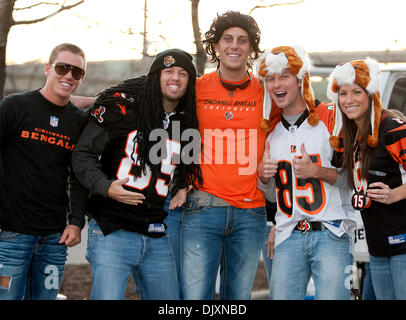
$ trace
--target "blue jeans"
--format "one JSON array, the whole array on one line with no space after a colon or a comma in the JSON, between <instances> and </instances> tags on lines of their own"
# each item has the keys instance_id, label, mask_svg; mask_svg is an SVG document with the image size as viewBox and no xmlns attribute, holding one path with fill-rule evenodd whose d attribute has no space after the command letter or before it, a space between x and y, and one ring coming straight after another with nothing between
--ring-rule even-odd
<instances>
[{"instance_id":1,"label":"blue jeans","mask_svg":"<svg viewBox=\"0 0 406 320\"><path fill-rule=\"evenodd\" d=\"M182 216L183 208L177 208L173 210L169 210L170 196L168 195L164 205L164 210L168 212L168 216L165 218L164 222L167 226L166 234L168 235L171 244L175 259L177 272L177 276L179 284L179 294L181 294L180 283L180 235Z\"/></svg>"},{"instance_id":2,"label":"blue jeans","mask_svg":"<svg viewBox=\"0 0 406 320\"><path fill-rule=\"evenodd\" d=\"M365 261L364 266L364 273L363 285L362 296L362 300L376 300L376 296L374 290L372 282L371 270L370 269L370 263Z\"/></svg>"},{"instance_id":3,"label":"blue jeans","mask_svg":"<svg viewBox=\"0 0 406 320\"><path fill-rule=\"evenodd\" d=\"M401 255L379 257L370 255L370 265L372 282L376 297L379 300L406 300L406 254L399 254Z\"/></svg>"},{"instance_id":4,"label":"blue jeans","mask_svg":"<svg viewBox=\"0 0 406 320\"><path fill-rule=\"evenodd\" d=\"M54 234L46 236L36 236L6 231L3 230L0 234L0 277L5 277L7 286L0 286L0 300L52 300L56 299L62 279L67 253L67 249L65 244L57 244L62 234Z\"/></svg>"},{"instance_id":5,"label":"blue jeans","mask_svg":"<svg viewBox=\"0 0 406 320\"><path fill-rule=\"evenodd\" d=\"M274 257L272 266L271 287L271 299L280 300L301 300L305 299L307 288L311 275L315 285L315 299L324 300L348 300L350 295L350 282L353 258L349 251L350 240L348 235L344 234L339 238L322 225L322 231L310 231L304 234L300 231L293 231L290 237L277 246L274 251Z\"/></svg>"},{"instance_id":6,"label":"blue jeans","mask_svg":"<svg viewBox=\"0 0 406 320\"><path fill-rule=\"evenodd\" d=\"M221 278L220 285L220 299L231 299L235 300L250 299L252 288L254 282L261 250L266 224L266 216L265 207L249 209L242 209L231 206L219 207L197 207L193 199L190 199L184 211L181 230L182 263L181 274L181 285L184 299L207 300L215 298L215 286L219 265Z\"/></svg>"},{"instance_id":7,"label":"blue jeans","mask_svg":"<svg viewBox=\"0 0 406 320\"><path fill-rule=\"evenodd\" d=\"M135 283L141 295L141 299L166 300L178 300L178 283L176 273L176 266L174 257L168 236L164 236L160 238L152 238L136 232L127 231L121 229L104 236L100 228L93 218L89 223L88 238L88 244L86 257L92 268L92 288L91 299L98 300L114 300L125 299L125 293L129 275L132 275Z\"/></svg>"},{"instance_id":8,"label":"blue jeans","mask_svg":"<svg viewBox=\"0 0 406 320\"><path fill-rule=\"evenodd\" d=\"M271 226L268 226L267 224L265 234L264 233L264 238L263 242L262 249L263 260L267 276L268 282L268 286L270 289L270 282L272 271L272 259L267 255L268 253L268 245L267 243L269 234L271 230Z\"/></svg>"}]
</instances>

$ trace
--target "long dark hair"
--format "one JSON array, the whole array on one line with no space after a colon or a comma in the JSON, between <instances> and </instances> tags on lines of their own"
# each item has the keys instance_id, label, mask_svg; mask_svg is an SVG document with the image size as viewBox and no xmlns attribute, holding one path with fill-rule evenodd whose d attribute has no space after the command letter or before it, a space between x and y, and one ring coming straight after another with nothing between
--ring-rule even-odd
<instances>
[{"instance_id":1,"label":"long dark hair","mask_svg":"<svg viewBox=\"0 0 406 320\"><path fill-rule=\"evenodd\" d=\"M163 127L164 113L160 83L160 72L155 72L149 75L125 80L118 85L107 89L98 95L98 98L95 103L95 108L99 105L111 105L116 114L114 118L110 119L110 123L107 129L110 130L113 139L117 136L122 136L128 134L128 128L138 129L136 138L137 146L137 161L139 173L143 172L145 174L148 166L155 174L159 174L160 170L160 164L153 164L148 156L152 146L157 142L149 139L152 130ZM198 122L196 110L195 78L189 78L187 89L184 96L180 100L176 110L180 115L181 132L186 129L191 128L198 130ZM187 165L181 163L178 170L181 171L182 176L187 177L187 183L195 186L195 182L202 185L202 179L200 167L197 162L193 162ZM126 116L122 115L115 106L119 104L126 110ZM187 142L181 141L183 147Z\"/></svg>"},{"instance_id":2,"label":"long dark hair","mask_svg":"<svg viewBox=\"0 0 406 320\"><path fill-rule=\"evenodd\" d=\"M145 170L146 163L155 171L160 170L158 165L152 164L149 158L149 151L156 142L149 139L151 131L158 128L162 128L162 124L164 119L164 114L162 100L162 94L160 86L160 72L154 72L146 77L143 92L142 111L140 115L137 119L140 136L139 140L144 143L139 143L139 147L138 151L141 169ZM187 88L185 93L179 102L176 108L176 112L181 115L180 124L181 132L190 128L198 130L199 126L196 110L196 99L195 88L196 78L189 77ZM202 183L202 177L200 167L197 162L193 162L187 165L183 164L178 168L183 176L187 177L187 183L193 185L197 182L200 186ZM182 149L189 141L181 141Z\"/></svg>"},{"instance_id":3,"label":"long dark hair","mask_svg":"<svg viewBox=\"0 0 406 320\"><path fill-rule=\"evenodd\" d=\"M340 109L341 115L342 113L343 124L342 128L343 136L342 142L344 151L343 152L342 165L344 169L347 169L347 179L350 186L354 187L353 174L354 165L353 161L354 149L354 144L358 128L354 120L349 119ZM368 146L367 142L368 134L371 134L372 129L370 121L366 121L366 123L359 131L360 140L359 141L359 147L362 152L361 165L361 175L364 179L368 177L368 171L370 163L370 156L373 149ZM369 95L369 107L365 115L365 119L371 119L371 112L372 100Z\"/></svg>"},{"instance_id":4,"label":"long dark hair","mask_svg":"<svg viewBox=\"0 0 406 320\"><path fill-rule=\"evenodd\" d=\"M350 186L354 187L353 174L354 165L353 161L354 143L358 128L354 120L350 120L340 109L342 115L343 123L342 129L343 135L342 144L343 148L342 165L343 168L347 169L347 179ZM361 165L361 178L368 179L368 171L370 167L371 157L374 148L371 148L367 143L368 135L370 135L372 131L371 121L365 121L365 125L359 129L359 134L360 138L359 143L359 147L362 152ZM401 119L401 117L388 109L383 109L380 121L384 115L388 115L392 117ZM369 107L365 115L365 119L371 119L372 105L372 99L369 95Z\"/></svg>"}]
</instances>

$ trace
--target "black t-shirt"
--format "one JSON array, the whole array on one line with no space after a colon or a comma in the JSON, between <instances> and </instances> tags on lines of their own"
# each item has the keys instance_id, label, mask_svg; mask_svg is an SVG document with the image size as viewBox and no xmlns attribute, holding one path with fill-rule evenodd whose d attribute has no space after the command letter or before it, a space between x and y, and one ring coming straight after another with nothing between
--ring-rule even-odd
<instances>
[{"instance_id":1,"label":"black t-shirt","mask_svg":"<svg viewBox=\"0 0 406 320\"><path fill-rule=\"evenodd\" d=\"M70 173L71 155L86 120L86 113L69 103L64 106L57 106L46 99L39 90L8 96L0 102L0 124L1 170L0 175L1 183L0 224L2 229L26 234L39 235L45 235L63 231L66 225L69 206L69 198L67 193L68 177Z\"/></svg>"}]
</instances>

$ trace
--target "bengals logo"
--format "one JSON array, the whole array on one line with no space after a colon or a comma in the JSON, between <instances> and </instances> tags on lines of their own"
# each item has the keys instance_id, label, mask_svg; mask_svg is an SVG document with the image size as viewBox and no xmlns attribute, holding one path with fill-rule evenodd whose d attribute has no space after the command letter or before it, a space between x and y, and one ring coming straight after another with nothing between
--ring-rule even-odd
<instances>
[{"instance_id":1,"label":"bengals logo","mask_svg":"<svg viewBox=\"0 0 406 320\"><path fill-rule=\"evenodd\" d=\"M290 148L290 152L292 153L296 153L296 145L291 145Z\"/></svg>"},{"instance_id":2,"label":"bengals logo","mask_svg":"<svg viewBox=\"0 0 406 320\"><path fill-rule=\"evenodd\" d=\"M303 233L305 233L310 230L311 230L311 224L305 219L300 221L299 221L296 228Z\"/></svg>"},{"instance_id":3,"label":"bengals logo","mask_svg":"<svg viewBox=\"0 0 406 320\"><path fill-rule=\"evenodd\" d=\"M102 123L104 120L102 116L105 113L106 109L104 106L100 106L96 108L91 112L91 115L95 117L99 123Z\"/></svg>"},{"instance_id":4,"label":"bengals logo","mask_svg":"<svg viewBox=\"0 0 406 320\"><path fill-rule=\"evenodd\" d=\"M224 114L226 120L229 120L233 118L234 116L234 114L230 111L225 112L225 116Z\"/></svg>"},{"instance_id":5,"label":"bengals logo","mask_svg":"<svg viewBox=\"0 0 406 320\"><path fill-rule=\"evenodd\" d=\"M163 62L166 67L169 67L173 65L176 61L172 56L167 56L164 58L164 62Z\"/></svg>"}]
</instances>

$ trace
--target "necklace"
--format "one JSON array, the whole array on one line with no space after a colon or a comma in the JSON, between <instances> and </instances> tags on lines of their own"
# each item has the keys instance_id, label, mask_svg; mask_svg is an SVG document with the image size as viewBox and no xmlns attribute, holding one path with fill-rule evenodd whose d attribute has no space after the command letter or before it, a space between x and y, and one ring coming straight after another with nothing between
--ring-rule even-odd
<instances>
[{"instance_id":1,"label":"necklace","mask_svg":"<svg viewBox=\"0 0 406 320\"><path fill-rule=\"evenodd\" d=\"M177 112L175 111L171 111L173 112L164 112L165 114L165 119L163 121L163 127L165 130L169 127L170 123L170 116L171 116Z\"/></svg>"},{"instance_id":2,"label":"necklace","mask_svg":"<svg viewBox=\"0 0 406 320\"><path fill-rule=\"evenodd\" d=\"M352 197L352 205L354 209L358 210L362 210L366 205L368 201L366 194L367 186L367 182L361 175L361 170L362 150L360 149L360 145L357 139L358 135L358 129L355 138L353 148L353 173L354 193Z\"/></svg>"}]
</instances>

